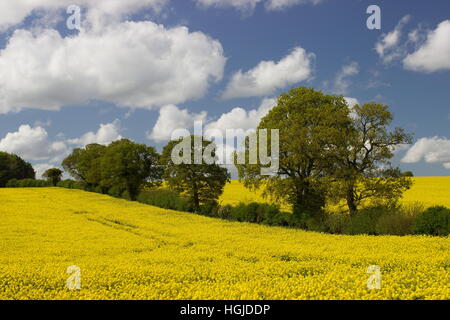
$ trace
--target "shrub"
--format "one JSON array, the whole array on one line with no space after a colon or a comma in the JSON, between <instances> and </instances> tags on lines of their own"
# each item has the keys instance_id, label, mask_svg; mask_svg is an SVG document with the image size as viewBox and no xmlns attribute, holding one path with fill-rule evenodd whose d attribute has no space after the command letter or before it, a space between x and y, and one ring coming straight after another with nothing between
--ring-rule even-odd
<instances>
[{"instance_id":1,"label":"shrub","mask_svg":"<svg viewBox=\"0 0 450 320\"><path fill-rule=\"evenodd\" d=\"M377 233L376 226L378 221L385 213L391 209L383 206L379 206L377 207L368 208L358 211L355 216L350 217L349 223L344 226L343 233L352 235L361 234L376 235Z\"/></svg>"},{"instance_id":2,"label":"shrub","mask_svg":"<svg viewBox=\"0 0 450 320\"><path fill-rule=\"evenodd\" d=\"M450 209L442 206L436 206L427 209L415 219L412 229L413 234L424 234L438 236L447 236L450 231Z\"/></svg>"},{"instance_id":3,"label":"shrub","mask_svg":"<svg viewBox=\"0 0 450 320\"><path fill-rule=\"evenodd\" d=\"M167 209L182 211L191 212L195 211L193 207L189 200L183 197L177 193L166 189L154 189L156 190L145 191L141 191L137 197L137 201L147 204Z\"/></svg>"},{"instance_id":4,"label":"shrub","mask_svg":"<svg viewBox=\"0 0 450 320\"><path fill-rule=\"evenodd\" d=\"M112 186L108 191L108 195L119 198L121 197L125 190L122 188L118 186Z\"/></svg>"},{"instance_id":5,"label":"shrub","mask_svg":"<svg viewBox=\"0 0 450 320\"><path fill-rule=\"evenodd\" d=\"M232 219L232 214L231 212L233 208L231 205L225 205L223 206L217 206L213 212L215 217L221 218L224 219Z\"/></svg>"},{"instance_id":6,"label":"shrub","mask_svg":"<svg viewBox=\"0 0 450 320\"><path fill-rule=\"evenodd\" d=\"M216 213L218 206L217 202L213 201L208 202L200 206L200 214L208 216L216 216Z\"/></svg>"},{"instance_id":7,"label":"shrub","mask_svg":"<svg viewBox=\"0 0 450 320\"><path fill-rule=\"evenodd\" d=\"M39 187L48 187L52 184L48 182L43 180L27 179L22 179L20 180L16 179L12 179L7 182L6 187L13 188Z\"/></svg>"},{"instance_id":8,"label":"shrub","mask_svg":"<svg viewBox=\"0 0 450 320\"><path fill-rule=\"evenodd\" d=\"M414 217L405 215L400 212L388 212L380 217L377 222L375 228L376 234L399 235L406 235L411 233L411 227L414 221Z\"/></svg>"},{"instance_id":9,"label":"shrub","mask_svg":"<svg viewBox=\"0 0 450 320\"><path fill-rule=\"evenodd\" d=\"M104 192L105 194L104 189L104 188L100 186L96 186L93 191L97 193L103 194Z\"/></svg>"},{"instance_id":10,"label":"shrub","mask_svg":"<svg viewBox=\"0 0 450 320\"><path fill-rule=\"evenodd\" d=\"M245 222L261 223L264 222L267 224L273 224L275 217L280 211L276 206L268 204L252 202L248 204L240 203L236 206L231 209L231 218L238 221Z\"/></svg>"},{"instance_id":11,"label":"shrub","mask_svg":"<svg viewBox=\"0 0 450 320\"><path fill-rule=\"evenodd\" d=\"M18 179L13 179L9 180L6 184L6 187L9 188L13 188L17 187L18 183Z\"/></svg>"},{"instance_id":12,"label":"shrub","mask_svg":"<svg viewBox=\"0 0 450 320\"><path fill-rule=\"evenodd\" d=\"M326 216L324 220L324 224L327 232L329 232L335 234L343 234L348 226L350 222L350 217L348 214L338 213L331 213Z\"/></svg>"}]
</instances>

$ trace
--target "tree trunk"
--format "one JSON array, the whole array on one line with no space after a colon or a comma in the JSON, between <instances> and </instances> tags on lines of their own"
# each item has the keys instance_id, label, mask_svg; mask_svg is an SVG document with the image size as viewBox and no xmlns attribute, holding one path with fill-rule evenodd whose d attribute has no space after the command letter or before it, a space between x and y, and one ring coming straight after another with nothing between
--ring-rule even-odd
<instances>
[{"instance_id":1,"label":"tree trunk","mask_svg":"<svg viewBox=\"0 0 450 320\"><path fill-rule=\"evenodd\" d=\"M199 195L197 190L194 190L193 197L195 211L198 212L200 211L200 208Z\"/></svg>"},{"instance_id":2,"label":"tree trunk","mask_svg":"<svg viewBox=\"0 0 450 320\"><path fill-rule=\"evenodd\" d=\"M354 187L349 187L347 190L347 194L346 198L349 211L350 215L353 216L356 214L357 210L356 200L354 195L353 188Z\"/></svg>"}]
</instances>

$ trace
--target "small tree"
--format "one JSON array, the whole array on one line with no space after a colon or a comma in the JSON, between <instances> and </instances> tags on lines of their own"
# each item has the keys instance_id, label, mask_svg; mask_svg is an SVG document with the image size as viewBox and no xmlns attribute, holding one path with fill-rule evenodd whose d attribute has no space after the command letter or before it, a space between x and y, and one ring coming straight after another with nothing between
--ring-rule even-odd
<instances>
[{"instance_id":1,"label":"small tree","mask_svg":"<svg viewBox=\"0 0 450 320\"><path fill-rule=\"evenodd\" d=\"M25 161L17 155L4 152L0 152L0 187L5 187L8 181L12 179L19 179L17 180L26 179L35 179L35 172L31 164Z\"/></svg>"},{"instance_id":2,"label":"small tree","mask_svg":"<svg viewBox=\"0 0 450 320\"><path fill-rule=\"evenodd\" d=\"M200 204L215 203L223 191L225 184L230 181L230 175L227 170L216 163L217 159L215 155L215 146L212 142L199 137L190 136L177 140L170 141L163 149L161 161L164 167L164 172L163 177L170 187L178 192L188 196L196 211L200 212ZM211 163L202 156L200 160L197 164L193 161L194 153L202 155L209 152L214 161ZM177 163L173 161L172 154L180 155L181 151L183 154L183 158L187 160L182 163ZM180 149L174 149L184 144L184 148ZM196 140L201 142L198 144L192 142Z\"/></svg>"},{"instance_id":3,"label":"small tree","mask_svg":"<svg viewBox=\"0 0 450 320\"><path fill-rule=\"evenodd\" d=\"M107 146L104 153L101 157L99 163L101 170L101 175L100 186L107 188L113 188L120 189L128 192L129 199L135 200L138 194L140 187L145 183L160 183L161 179L162 169L159 163L159 156L154 147L149 147L143 144L138 144L127 139L122 139L114 142Z\"/></svg>"},{"instance_id":4,"label":"small tree","mask_svg":"<svg viewBox=\"0 0 450 320\"><path fill-rule=\"evenodd\" d=\"M369 199L374 203L387 203L394 204L400 199L403 192L411 187L412 183L411 178L404 174L397 168L392 168L390 162L396 145L410 143L411 135L406 133L402 128L389 128L394 117L386 105L367 103L362 106L354 105L352 115L352 130L347 133L345 143L341 145L340 158L336 163L335 174L336 181L331 193L335 198L342 198L346 200L350 214L354 215L363 201Z\"/></svg>"},{"instance_id":5,"label":"small tree","mask_svg":"<svg viewBox=\"0 0 450 320\"><path fill-rule=\"evenodd\" d=\"M99 185L102 177L101 174L101 165L100 161L104 154L107 147L99 144L94 143L86 145L84 148L75 148L69 156L63 160L62 165L67 172L77 180L85 182L89 187L94 188Z\"/></svg>"},{"instance_id":6,"label":"small tree","mask_svg":"<svg viewBox=\"0 0 450 320\"><path fill-rule=\"evenodd\" d=\"M55 186L61 181L62 177L63 171L57 168L50 168L43 173L42 176L43 177L54 186Z\"/></svg>"}]
</instances>

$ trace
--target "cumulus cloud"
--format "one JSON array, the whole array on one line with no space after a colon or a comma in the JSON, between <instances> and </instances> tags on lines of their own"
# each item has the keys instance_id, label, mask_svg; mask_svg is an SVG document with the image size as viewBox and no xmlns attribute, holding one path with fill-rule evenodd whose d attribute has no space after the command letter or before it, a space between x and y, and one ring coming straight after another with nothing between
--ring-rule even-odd
<instances>
[{"instance_id":1,"label":"cumulus cloud","mask_svg":"<svg viewBox=\"0 0 450 320\"><path fill-rule=\"evenodd\" d=\"M148 138L157 142L165 141L170 140L173 132L177 129L183 129L190 130L193 126L195 121L205 121L207 114L206 110L197 114L193 113L189 113L188 109L180 109L174 105L166 105L160 109L158 118L155 125L152 130L152 131L147 134Z\"/></svg>"},{"instance_id":2,"label":"cumulus cloud","mask_svg":"<svg viewBox=\"0 0 450 320\"><path fill-rule=\"evenodd\" d=\"M105 124L101 124L97 132L89 132L76 139L65 139L62 135L58 135L59 138L54 140L50 138L46 129L41 126L31 126L27 124L21 125L16 132L7 133L5 137L0 140L0 151L16 154L23 158L23 159L32 163L39 178L43 172L50 168L59 166L65 157L69 155L71 151L70 145L74 145L77 147L83 147L87 144L91 143L108 144L112 141L123 138L119 135L120 127L120 122L116 120L111 123Z\"/></svg>"},{"instance_id":3,"label":"cumulus cloud","mask_svg":"<svg viewBox=\"0 0 450 320\"><path fill-rule=\"evenodd\" d=\"M344 97L344 98L349 106L351 108L353 108L356 104L360 104L359 103L358 99L351 97Z\"/></svg>"},{"instance_id":4,"label":"cumulus cloud","mask_svg":"<svg viewBox=\"0 0 450 320\"><path fill-rule=\"evenodd\" d=\"M377 43L376 42L375 49L376 51L384 63L389 63L398 58L404 55L405 51L404 46L400 45L401 40L404 26L408 23L412 16L407 15L402 18L396 26L393 31L382 35Z\"/></svg>"},{"instance_id":5,"label":"cumulus cloud","mask_svg":"<svg viewBox=\"0 0 450 320\"><path fill-rule=\"evenodd\" d=\"M405 163L416 163L424 160L428 163L440 163L446 168L450 169L450 140L443 137L438 137L436 136L431 138L421 138L408 150L406 154L401 161Z\"/></svg>"},{"instance_id":6,"label":"cumulus cloud","mask_svg":"<svg viewBox=\"0 0 450 320\"><path fill-rule=\"evenodd\" d=\"M67 145L62 141L57 141L53 142L49 139L47 131L42 126L32 127L29 125L21 125L18 130L19 131L7 133L5 137L0 140L0 150L3 151L16 154L29 161L33 161L48 160L54 158L67 151Z\"/></svg>"},{"instance_id":7,"label":"cumulus cloud","mask_svg":"<svg viewBox=\"0 0 450 320\"><path fill-rule=\"evenodd\" d=\"M68 143L78 145L83 147L89 144L94 143L106 145L114 141L122 139L122 137L120 134L121 129L120 126L120 121L117 119L112 122L105 124L100 124L100 128L95 132L88 132L78 138L68 140Z\"/></svg>"},{"instance_id":8,"label":"cumulus cloud","mask_svg":"<svg viewBox=\"0 0 450 320\"><path fill-rule=\"evenodd\" d=\"M109 101L123 107L144 108L180 103L203 96L211 82L221 80L226 59L220 43L200 32L191 32L185 27L177 27L169 29L146 20L145 22L127 22L106 26L99 31L88 30L71 37L62 37L56 30L48 29L36 33L26 30L16 30L8 41L6 48L0 51L0 113L19 111L24 108L33 108L49 110L57 110L66 105L83 104L93 100Z\"/></svg>"},{"instance_id":9,"label":"cumulus cloud","mask_svg":"<svg viewBox=\"0 0 450 320\"><path fill-rule=\"evenodd\" d=\"M223 97L228 98L248 97L269 95L275 92L275 90L284 88L288 86L311 78L313 70L313 64L315 56L313 53L307 53L306 50L300 47L295 47L291 53L277 62L271 61L261 61L257 66L250 70L245 72L240 70L233 75L225 90Z\"/></svg>"},{"instance_id":10,"label":"cumulus cloud","mask_svg":"<svg viewBox=\"0 0 450 320\"><path fill-rule=\"evenodd\" d=\"M242 11L253 11L253 10L258 3L263 1L265 0L196 0L196 2L199 6L204 7L216 7L221 8L232 7Z\"/></svg>"},{"instance_id":11,"label":"cumulus cloud","mask_svg":"<svg viewBox=\"0 0 450 320\"><path fill-rule=\"evenodd\" d=\"M349 77L356 76L359 72L359 64L356 62L352 62L348 64L343 66L337 75L334 82L334 92L338 94L347 94L348 92L348 88L350 87L351 83L349 79Z\"/></svg>"},{"instance_id":12,"label":"cumulus cloud","mask_svg":"<svg viewBox=\"0 0 450 320\"><path fill-rule=\"evenodd\" d=\"M256 109L247 110L239 107L234 108L230 111L221 115L215 120L211 120L207 119L207 112L203 111L199 113L190 113L185 109L180 109L176 106L170 105L161 108L159 116L155 125L150 133L148 133L147 138L158 142L167 141L171 139L173 132L177 129L185 129L192 133L194 121L202 121L202 127L204 138L215 140L218 132L224 140L226 137L226 130L240 130L228 133L233 134L238 134L239 138L243 138L245 134L249 132L248 130L255 129L261 120L276 104L276 99L272 98L264 98ZM221 164L231 164L231 154L241 146L235 145L235 141L227 145L230 141L221 140L223 141L216 141L216 154ZM234 170L232 166L228 169Z\"/></svg>"},{"instance_id":13,"label":"cumulus cloud","mask_svg":"<svg viewBox=\"0 0 450 320\"><path fill-rule=\"evenodd\" d=\"M0 30L19 24L28 16L37 11L46 11L51 14L56 10L65 9L70 5L76 4L87 9L87 15L86 20L91 23L95 23L107 17L110 19L119 19L143 9L151 9L156 12L160 12L168 0L125 0L79 0L75 1L71 0L15 0L11 1L0 1Z\"/></svg>"},{"instance_id":14,"label":"cumulus cloud","mask_svg":"<svg viewBox=\"0 0 450 320\"><path fill-rule=\"evenodd\" d=\"M265 8L270 11L271 10L281 10L295 5L304 4L318 4L324 0L195 0L198 5L202 7L216 7L221 8L232 7L242 11L250 12L254 10L254 9L258 3L265 3Z\"/></svg>"},{"instance_id":15,"label":"cumulus cloud","mask_svg":"<svg viewBox=\"0 0 450 320\"><path fill-rule=\"evenodd\" d=\"M280 10L293 6L300 4L305 4L310 3L315 5L318 4L324 0L268 0L266 3L266 8L269 10Z\"/></svg>"},{"instance_id":16,"label":"cumulus cloud","mask_svg":"<svg viewBox=\"0 0 450 320\"><path fill-rule=\"evenodd\" d=\"M419 49L412 53L407 55L403 61L403 64L406 69L425 72L434 72L440 70L450 70L450 20L445 20L439 24L435 30L430 31L427 35L426 41L424 43ZM410 37L416 39L417 35L413 33Z\"/></svg>"},{"instance_id":17,"label":"cumulus cloud","mask_svg":"<svg viewBox=\"0 0 450 320\"><path fill-rule=\"evenodd\" d=\"M218 119L207 124L205 128L206 130L219 129L224 135L227 129L242 129L246 131L250 129L255 129L258 125L260 121L276 104L276 99L272 98L264 98L257 109L253 109L248 111L244 109L239 107L233 108L230 112L222 114Z\"/></svg>"}]
</instances>

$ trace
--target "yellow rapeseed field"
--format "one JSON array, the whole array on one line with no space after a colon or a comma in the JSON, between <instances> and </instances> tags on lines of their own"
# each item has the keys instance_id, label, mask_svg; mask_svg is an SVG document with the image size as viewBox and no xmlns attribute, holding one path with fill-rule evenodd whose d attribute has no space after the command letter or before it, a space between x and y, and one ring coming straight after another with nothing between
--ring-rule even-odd
<instances>
[{"instance_id":1,"label":"yellow rapeseed field","mask_svg":"<svg viewBox=\"0 0 450 320\"><path fill-rule=\"evenodd\" d=\"M422 203L426 208L435 205L443 205L450 208L450 177L414 177L413 180L414 183L412 188L405 193L403 201L404 204ZM236 204L240 202L271 202L267 199L262 198L261 192L249 192L238 180L234 180L226 186L223 194L220 199L221 204ZM289 210L288 206L283 206L283 209Z\"/></svg>"},{"instance_id":2,"label":"yellow rapeseed field","mask_svg":"<svg viewBox=\"0 0 450 320\"><path fill-rule=\"evenodd\" d=\"M0 299L449 299L449 237L405 236L352 236L330 235L291 229L227 221L157 208L93 193L56 188L34 189L0 189ZM66 287L68 266L80 267L81 287L78 291ZM381 289L369 289L366 282L371 275L366 272L370 265L379 265L381 272Z\"/></svg>"}]
</instances>

